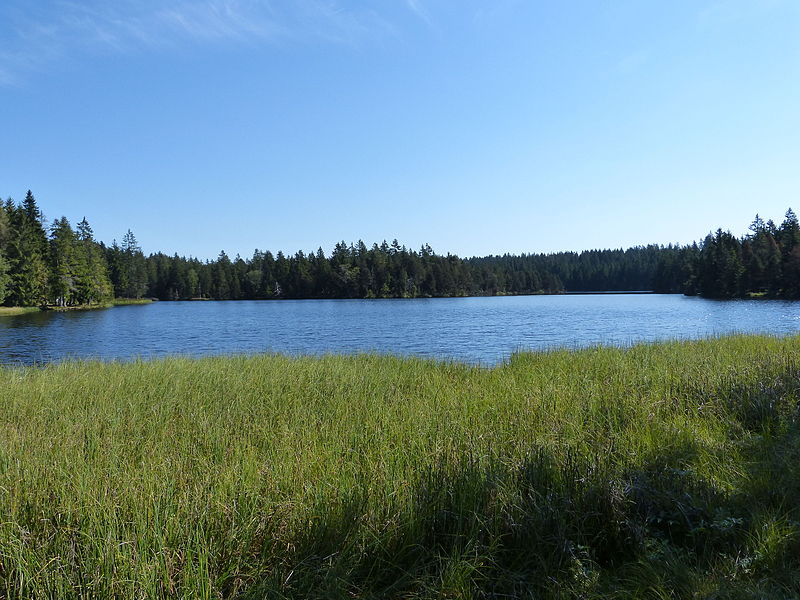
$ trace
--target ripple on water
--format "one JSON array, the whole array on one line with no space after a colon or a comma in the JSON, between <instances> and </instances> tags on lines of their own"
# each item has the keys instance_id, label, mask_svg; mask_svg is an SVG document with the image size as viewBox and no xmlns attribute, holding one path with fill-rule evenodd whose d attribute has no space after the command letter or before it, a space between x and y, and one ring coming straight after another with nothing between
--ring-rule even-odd
<instances>
[{"instance_id":1,"label":"ripple on water","mask_svg":"<svg viewBox=\"0 0 800 600\"><path fill-rule=\"evenodd\" d=\"M635 342L693 338L737 332L784 334L800 332L800 302L770 301L712 301L678 295L593 295L400 300L331 300L212 302L163 302L98 311L63 313L34 313L0 319L0 364L33 364L73 357L115 359L164 356L172 354L195 355L268 352L303 354L375 352L459 360L490 365L502 361L515 351L587 346L597 344L629 345Z\"/></svg>"}]
</instances>

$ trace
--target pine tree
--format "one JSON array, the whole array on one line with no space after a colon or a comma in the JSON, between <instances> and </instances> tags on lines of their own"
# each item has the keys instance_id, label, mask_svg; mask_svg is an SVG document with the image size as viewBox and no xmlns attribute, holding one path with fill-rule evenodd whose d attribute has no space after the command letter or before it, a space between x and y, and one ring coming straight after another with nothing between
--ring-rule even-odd
<instances>
[{"instance_id":1,"label":"pine tree","mask_svg":"<svg viewBox=\"0 0 800 600\"><path fill-rule=\"evenodd\" d=\"M10 266L6 256L7 247L10 240L11 232L7 210L5 206L0 205L0 304L2 304L10 291L11 278L9 274Z\"/></svg>"},{"instance_id":2,"label":"pine tree","mask_svg":"<svg viewBox=\"0 0 800 600\"><path fill-rule=\"evenodd\" d=\"M745 270L742 260L741 242L729 232L724 232L720 229L713 235L709 234L704 241L700 254L700 269L698 275L698 281L700 292L703 296L714 298L730 298L742 296L745 290Z\"/></svg>"},{"instance_id":3,"label":"pine tree","mask_svg":"<svg viewBox=\"0 0 800 600\"><path fill-rule=\"evenodd\" d=\"M109 276L109 270L105 255L101 246L94 240L92 228L84 217L77 227L77 246L76 250L77 274L77 295L79 303L86 304L98 303L113 297L113 289Z\"/></svg>"},{"instance_id":4,"label":"pine tree","mask_svg":"<svg viewBox=\"0 0 800 600\"><path fill-rule=\"evenodd\" d=\"M51 227L50 254L50 291L55 304L59 306L68 306L76 303L78 294L78 283L79 260L77 250L77 238L66 216L54 221Z\"/></svg>"},{"instance_id":5,"label":"pine tree","mask_svg":"<svg viewBox=\"0 0 800 600\"><path fill-rule=\"evenodd\" d=\"M212 297L219 300L226 300L231 298L231 277L232 265L229 258L225 252L221 251L214 266Z\"/></svg>"},{"instance_id":6,"label":"pine tree","mask_svg":"<svg viewBox=\"0 0 800 600\"><path fill-rule=\"evenodd\" d=\"M780 241L783 247L785 252L790 253L800 242L800 222L793 210L790 207L785 214L785 219L779 230Z\"/></svg>"},{"instance_id":7,"label":"pine tree","mask_svg":"<svg viewBox=\"0 0 800 600\"><path fill-rule=\"evenodd\" d=\"M48 283L51 276L47 265L48 247L47 235L43 226L44 219L32 194L29 190L22 206L16 207L12 202L6 204L6 210L9 211L11 235L7 247L7 258L9 265L9 273L11 278L10 293L6 299L7 303L20 306L29 306L46 305L48 298Z\"/></svg>"},{"instance_id":8,"label":"pine tree","mask_svg":"<svg viewBox=\"0 0 800 600\"><path fill-rule=\"evenodd\" d=\"M11 238L10 218L9 216L13 208L13 201L9 200L0 206L0 252L4 252Z\"/></svg>"},{"instance_id":9,"label":"pine tree","mask_svg":"<svg viewBox=\"0 0 800 600\"><path fill-rule=\"evenodd\" d=\"M25 199L22 204L22 210L27 220L32 225L32 230L31 234L43 256L47 254L48 244L47 235L45 229L45 221L44 216L37 204L31 190L28 190Z\"/></svg>"},{"instance_id":10,"label":"pine tree","mask_svg":"<svg viewBox=\"0 0 800 600\"><path fill-rule=\"evenodd\" d=\"M8 273L10 267L3 253L0 251L0 304L3 304L10 291L11 278Z\"/></svg>"},{"instance_id":11,"label":"pine tree","mask_svg":"<svg viewBox=\"0 0 800 600\"><path fill-rule=\"evenodd\" d=\"M196 269L190 268L187 272L187 298L191 299L194 298L199 297L199 289L200 279Z\"/></svg>"},{"instance_id":12,"label":"pine tree","mask_svg":"<svg viewBox=\"0 0 800 600\"><path fill-rule=\"evenodd\" d=\"M121 289L123 296L129 298L141 298L147 290L148 284L147 267L143 253L132 231L128 229L122 240L120 260L120 279L124 284Z\"/></svg>"}]
</instances>

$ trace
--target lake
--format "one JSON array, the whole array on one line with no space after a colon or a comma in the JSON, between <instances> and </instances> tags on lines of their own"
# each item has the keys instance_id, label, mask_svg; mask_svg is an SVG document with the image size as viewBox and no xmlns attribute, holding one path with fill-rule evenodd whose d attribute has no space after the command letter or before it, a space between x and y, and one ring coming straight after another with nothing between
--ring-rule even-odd
<instances>
[{"instance_id":1,"label":"lake","mask_svg":"<svg viewBox=\"0 0 800 600\"><path fill-rule=\"evenodd\" d=\"M641 341L684 339L737 332L788 334L800 332L800 302L766 301L717 301L673 295L642 294L636 295L599 294L577 295L377 300L312 300L197 302L166 302L89 311L47 312L0 318L0 364L33 364L77 357L109 360L156 357L176 354L197 356L218 354L275 352L293 354L351 353L373 351L402 355L415 355L493 365L506 359L514 350L582 347L597 344L627 345Z\"/></svg>"}]
</instances>

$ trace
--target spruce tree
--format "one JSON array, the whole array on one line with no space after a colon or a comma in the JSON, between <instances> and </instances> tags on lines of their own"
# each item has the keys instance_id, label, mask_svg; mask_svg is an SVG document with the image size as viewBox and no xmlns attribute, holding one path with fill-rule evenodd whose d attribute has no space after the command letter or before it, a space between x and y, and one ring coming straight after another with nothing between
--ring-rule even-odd
<instances>
[{"instance_id":1,"label":"spruce tree","mask_svg":"<svg viewBox=\"0 0 800 600\"><path fill-rule=\"evenodd\" d=\"M122 240L121 253L121 268L124 272L124 276L125 284L122 290L124 297L131 298L141 298L147 290L148 283L147 268L144 256L132 231L128 229Z\"/></svg>"},{"instance_id":2,"label":"spruce tree","mask_svg":"<svg viewBox=\"0 0 800 600\"><path fill-rule=\"evenodd\" d=\"M13 211L13 203L10 208L8 208L10 204L6 203L0 206L0 251L5 251L11 237L10 219L9 216L12 209ZM12 202L9 198L8 202Z\"/></svg>"},{"instance_id":3,"label":"spruce tree","mask_svg":"<svg viewBox=\"0 0 800 600\"><path fill-rule=\"evenodd\" d=\"M77 226L77 278L78 300L81 304L90 304L102 302L112 297L113 290L109 275L108 265L103 250L94 239L92 229L85 217Z\"/></svg>"},{"instance_id":4,"label":"spruce tree","mask_svg":"<svg viewBox=\"0 0 800 600\"><path fill-rule=\"evenodd\" d=\"M231 299L231 286L230 282L232 266L229 258L225 252L221 251L214 266L212 297L219 300Z\"/></svg>"},{"instance_id":5,"label":"spruce tree","mask_svg":"<svg viewBox=\"0 0 800 600\"><path fill-rule=\"evenodd\" d=\"M3 304L10 291L11 278L8 273L9 269L9 265L2 252L0 252L0 304Z\"/></svg>"},{"instance_id":6,"label":"spruce tree","mask_svg":"<svg viewBox=\"0 0 800 600\"><path fill-rule=\"evenodd\" d=\"M186 278L187 282L187 298L191 299L199 297L199 288L200 280L197 272L195 268L190 268L187 272Z\"/></svg>"},{"instance_id":7,"label":"spruce tree","mask_svg":"<svg viewBox=\"0 0 800 600\"><path fill-rule=\"evenodd\" d=\"M11 231L7 212L5 206L0 205L0 304L2 304L7 296L10 292L10 287L11 279L8 273L10 269L10 265L6 257L6 251L10 238Z\"/></svg>"},{"instance_id":8,"label":"spruce tree","mask_svg":"<svg viewBox=\"0 0 800 600\"><path fill-rule=\"evenodd\" d=\"M22 206L14 207L12 202L10 218L11 234L7 249L7 257L11 282L11 292L6 302L13 305L24 306L46 305L48 298L48 286L50 275L47 263L48 249L47 235L43 226L44 219L32 194L29 190Z\"/></svg>"},{"instance_id":9,"label":"spruce tree","mask_svg":"<svg viewBox=\"0 0 800 600\"><path fill-rule=\"evenodd\" d=\"M66 216L54 221L51 227L50 254L50 272L51 276L50 291L55 304L59 306L68 306L77 302L78 290L78 273L77 238Z\"/></svg>"}]
</instances>

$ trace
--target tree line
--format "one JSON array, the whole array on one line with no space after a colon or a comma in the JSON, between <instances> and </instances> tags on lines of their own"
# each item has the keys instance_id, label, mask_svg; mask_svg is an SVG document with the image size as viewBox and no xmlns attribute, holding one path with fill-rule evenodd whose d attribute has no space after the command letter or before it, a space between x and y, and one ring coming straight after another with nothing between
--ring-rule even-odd
<instances>
[{"instance_id":1,"label":"tree line","mask_svg":"<svg viewBox=\"0 0 800 600\"><path fill-rule=\"evenodd\" d=\"M721 230L690 246L652 245L623 249L461 258L452 254L439 255L427 244L414 251L394 240L391 244L337 243L329 256L321 249L289 255L256 250L250 258L229 257L223 250L216 259L203 261L159 252L145 256L133 233L128 229L119 245L115 241L109 246L95 239L90 225L84 217L74 229L65 216L48 225L30 190L21 204L7 199L0 211L0 303L17 306L73 306L103 303L115 297L132 298L151 297L163 300L202 299L343 298L400 298L646 290L724 298L739 297L754 293L774 297L800 298L800 225L790 209L782 226L756 218L749 235L739 239Z\"/></svg>"},{"instance_id":2,"label":"tree line","mask_svg":"<svg viewBox=\"0 0 800 600\"><path fill-rule=\"evenodd\" d=\"M74 230L66 218L54 219L47 233L44 217L32 194L29 190L24 201L18 205L8 198L0 211L0 302L14 306L44 306L49 305L68 306L100 303L114 295L108 269L106 248L94 239L92 230L85 217Z\"/></svg>"},{"instance_id":3,"label":"tree line","mask_svg":"<svg viewBox=\"0 0 800 600\"><path fill-rule=\"evenodd\" d=\"M750 225L748 234L740 238L720 229L713 233L709 233L703 241L689 246L669 249L663 256L654 275L654 290L664 292L675 292L712 298L726 299L753 296L772 298L800 299L800 223L793 210L789 208L782 223L777 226L772 220L764 221L758 214Z\"/></svg>"}]
</instances>

